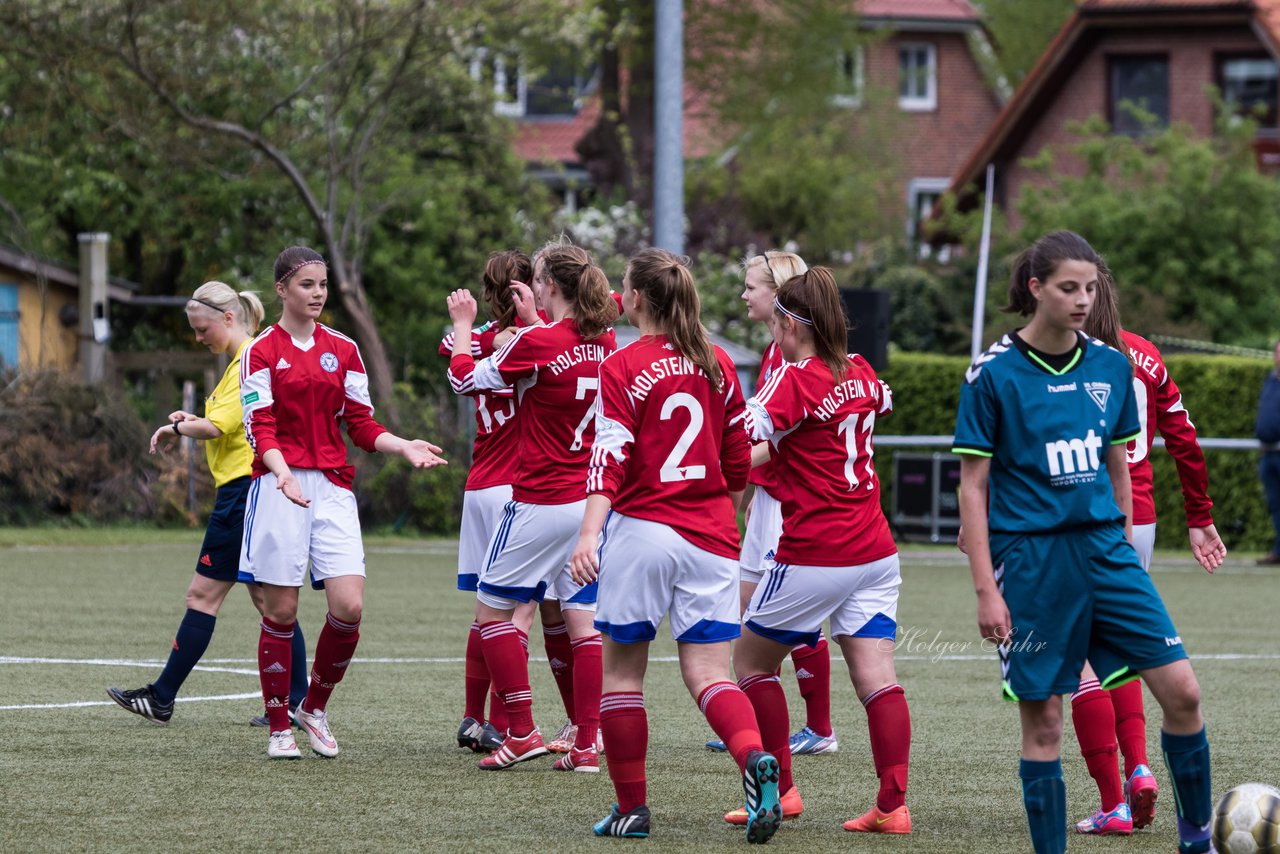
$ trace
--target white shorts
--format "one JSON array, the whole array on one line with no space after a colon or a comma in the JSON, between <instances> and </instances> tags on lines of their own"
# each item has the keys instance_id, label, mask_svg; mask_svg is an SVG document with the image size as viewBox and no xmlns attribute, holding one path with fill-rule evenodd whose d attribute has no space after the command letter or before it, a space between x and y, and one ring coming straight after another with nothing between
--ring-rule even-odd
<instances>
[{"instance_id":1,"label":"white shorts","mask_svg":"<svg viewBox=\"0 0 1280 854\"><path fill-rule=\"evenodd\" d=\"M758 584L771 563L782 532L782 511L780 501L762 488L757 486L751 503L751 513L744 532L739 562L742 582Z\"/></svg>"},{"instance_id":2,"label":"white shorts","mask_svg":"<svg viewBox=\"0 0 1280 854\"><path fill-rule=\"evenodd\" d=\"M1153 553L1156 534L1156 523L1138 525L1132 525L1132 542L1138 554L1143 569L1149 573Z\"/></svg>"},{"instance_id":3,"label":"white shorts","mask_svg":"<svg viewBox=\"0 0 1280 854\"><path fill-rule=\"evenodd\" d=\"M365 558L355 497L352 492L331 482L317 469L293 469L293 474L304 497L311 501L305 509L289 501L277 487L276 475L269 472L253 480L248 493L240 562L241 570L253 576L254 582L289 587L302 587L310 564L311 586L320 590L325 579L344 576L365 576Z\"/></svg>"},{"instance_id":4,"label":"white shorts","mask_svg":"<svg viewBox=\"0 0 1280 854\"><path fill-rule=\"evenodd\" d=\"M819 642L822 622L830 616L832 639L841 636L894 639L896 635L896 610L901 577L897 553L867 564L844 567L803 566L773 563L755 592L743 617L744 625L757 634L788 646L803 644L813 647Z\"/></svg>"},{"instance_id":5,"label":"white shorts","mask_svg":"<svg viewBox=\"0 0 1280 854\"><path fill-rule=\"evenodd\" d=\"M510 483L482 489L464 491L460 532L457 577L457 590L476 592L479 578L484 566L490 541L502 518L506 504L511 501L512 489Z\"/></svg>"},{"instance_id":6,"label":"white shorts","mask_svg":"<svg viewBox=\"0 0 1280 854\"><path fill-rule=\"evenodd\" d=\"M577 540L586 504L584 500L561 505L542 505L511 501L506 504L503 516L491 539L485 568L479 580L477 599L484 604L497 609L509 609L520 603L557 597L563 610L595 610L597 584L579 586L569 574L568 562Z\"/></svg>"},{"instance_id":7,"label":"white shorts","mask_svg":"<svg viewBox=\"0 0 1280 854\"><path fill-rule=\"evenodd\" d=\"M672 636L678 643L713 643L730 641L740 636L738 578L734 559L710 553L693 545L668 525L611 512L600 545L599 599L594 626L617 643L652 642L664 617L670 615Z\"/></svg>"}]
</instances>

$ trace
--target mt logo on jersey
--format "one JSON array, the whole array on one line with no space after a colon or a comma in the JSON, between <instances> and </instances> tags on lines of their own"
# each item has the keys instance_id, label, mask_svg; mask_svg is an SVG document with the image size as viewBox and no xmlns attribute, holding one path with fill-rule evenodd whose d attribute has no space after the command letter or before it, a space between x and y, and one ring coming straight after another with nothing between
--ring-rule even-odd
<instances>
[{"instance_id":1,"label":"mt logo on jersey","mask_svg":"<svg viewBox=\"0 0 1280 854\"><path fill-rule=\"evenodd\" d=\"M1045 443L1047 461L1051 482L1055 485L1064 485L1093 480L1095 474L1101 465L1100 450L1104 441L1091 428L1084 438L1061 439Z\"/></svg>"}]
</instances>

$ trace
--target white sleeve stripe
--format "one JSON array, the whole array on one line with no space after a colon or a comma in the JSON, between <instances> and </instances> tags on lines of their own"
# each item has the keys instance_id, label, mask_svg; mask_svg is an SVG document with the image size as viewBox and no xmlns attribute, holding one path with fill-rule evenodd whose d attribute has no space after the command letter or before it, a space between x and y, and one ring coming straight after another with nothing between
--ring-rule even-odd
<instances>
[{"instance_id":1,"label":"white sleeve stripe","mask_svg":"<svg viewBox=\"0 0 1280 854\"><path fill-rule=\"evenodd\" d=\"M369 408L371 415L374 410L369 391L369 380L365 373L353 371L347 371L344 380L344 385L347 398Z\"/></svg>"},{"instance_id":2,"label":"white sleeve stripe","mask_svg":"<svg viewBox=\"0 0 1280 854\"><path fill-rule=\"evenodd\" d=\"M609 457L612 456L618 465L625 462L624 448L635 441L633 434L620 424L597 411L595 418L596 437L593 444L587 482L587 491L603 489L603 472L609 465Z\"/></svg>"},{"instance_id":3,"label":"white sleeve stripe","mask_svg":"<svg viewBox=\"0 0 1280 854\"><path fill-rule=\"evenodd\" d=\"M499 353L477 362L470 376L472 389L491 390L497 390L507 388L508 384L501 374L497 366Z\"/></svg>"},{"instance_id":4,"label":"white sleeve stripe","mask_svg":"<svg viewBox=\"0 0 1280 854\"><path fill-rule=\"evenodd\" d=\"M783 365L779 370L775 371L761 388L757 389L756 393L753 398L761 403L767 403L769 399L776 391L782 378L791 366L789 365Z\"/></svg>"},{"instance_id":5,"label":"white sleeve stripe","mask_svg":"<svg viewBox=\"0 0 1280 854\"><path fill-rule=\"evenodd\" d=\"M745 428L754 441L764 441L772 438L775 430L771 417L767 411L757 398L752 398L746 405Z\"/></svg>"}]
</instances>

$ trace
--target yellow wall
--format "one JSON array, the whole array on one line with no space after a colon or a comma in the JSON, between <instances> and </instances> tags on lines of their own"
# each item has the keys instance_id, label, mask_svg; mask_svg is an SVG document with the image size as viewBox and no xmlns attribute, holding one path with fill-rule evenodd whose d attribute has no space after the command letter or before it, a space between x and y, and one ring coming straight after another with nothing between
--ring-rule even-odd
<instances>
[{"instance_id":1,"label":"yellow wall","mask_svg":"<svg viewBox=\"0 0 1280 854\"><path fill-rule=\"evenodd\" d=\"M77 330L75 326L65 328L58 319L63 305L78 303L78 291L64 285L48 282L43 297L35 282L19 277L19 368L23 371L51 368L71 371L78 369Z\"/></svg>"}]
</instances>

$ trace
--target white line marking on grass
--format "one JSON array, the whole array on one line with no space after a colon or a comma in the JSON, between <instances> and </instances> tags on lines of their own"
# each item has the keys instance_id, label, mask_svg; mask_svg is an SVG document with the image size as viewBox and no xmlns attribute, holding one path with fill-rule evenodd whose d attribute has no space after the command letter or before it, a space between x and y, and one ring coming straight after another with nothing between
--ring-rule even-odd
<instances>
[{"instance_id":1,"label":"white line marking on grass","mask_svg":"<svg viewBox=\"0 0 1280 854\"><path fill-rule=\"evenodd\" d=\"M0 656L0 664L57 664L113 666L156 668L163 667L165 662L158 660L98 659L42 658L31 658L11 656ZM204 665L196 665L194 670L256 676L258 671L254 669L215 667ZM220 663L254 664L249 660L224 660Z\"/></svg>"},{"instance_id":2,"label":"white line marking on grass","mask_svg":"<svg viewBox=\"0 0 1280 854\"><path fill-rule=\"evenodd\" d=\"M0 706L0 710L29 710L75 708L101 706L116 706L115 701L85 701L65 703L46 704L10 705ZM256 698L261 699L262 695L260 691L256 692L198 697L179 697L174 700L179 703L228 700L239 700Z\"/></svg>"}]
</instances>

